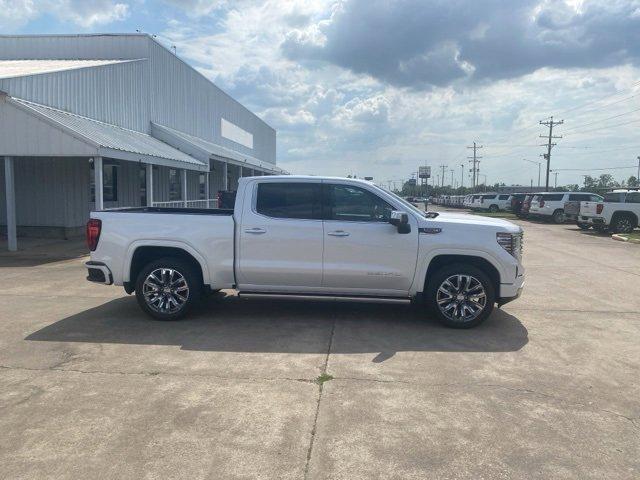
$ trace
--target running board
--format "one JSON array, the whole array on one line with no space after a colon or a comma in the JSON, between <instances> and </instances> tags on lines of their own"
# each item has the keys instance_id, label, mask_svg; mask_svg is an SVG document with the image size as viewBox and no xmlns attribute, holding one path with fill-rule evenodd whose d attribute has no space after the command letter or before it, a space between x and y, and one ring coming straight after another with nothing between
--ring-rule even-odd
<instances>
[{"instance_id":1,"label":"running board","mask_svg":"<svg viewBox=\"0 0 640 480\"><path fill-rule=\"evenodd\" d=\"M243 298L274 299L306 300L321 301L342 301L351 302L374 303L407 304L411 303L410 298L385 297L351 296L328 295L318 294L293 294L275 293L253 292L239 292L238 296Z\"/></svg>"}]
</instances>

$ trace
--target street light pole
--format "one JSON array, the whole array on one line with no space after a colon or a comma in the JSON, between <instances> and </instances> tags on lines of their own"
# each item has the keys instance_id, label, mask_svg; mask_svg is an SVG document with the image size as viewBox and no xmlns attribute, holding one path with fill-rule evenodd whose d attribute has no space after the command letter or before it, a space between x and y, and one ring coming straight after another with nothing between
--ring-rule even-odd
<instances>
[{"instance_id":1,"label":"street light pole","mask_svg":"<svg viewBox=\"0 0 640 480\"><path fill-rule=\"evenodd\" d=\"M526 159L521 159L524 161L538 165L538 188L542 187L541 186L540 181L541 183L541 163L543 162L537 162Z\"/></svg>"}]
</instances>

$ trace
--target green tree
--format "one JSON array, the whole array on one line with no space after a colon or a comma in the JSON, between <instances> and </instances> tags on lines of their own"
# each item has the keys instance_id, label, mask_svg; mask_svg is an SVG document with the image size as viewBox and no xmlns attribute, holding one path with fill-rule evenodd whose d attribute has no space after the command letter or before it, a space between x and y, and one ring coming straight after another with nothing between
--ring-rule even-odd
<instances>
[{"instance_id":1,"label":"green tree","mask_svg":"<svg viewBox=\"0 0 640 480\"><path fill-rule=\"evenodd\" d=\"M640 187L640 179L632 175L629 178L627 181L627 186L630 187Z\"/></svg>"}]
</instances>

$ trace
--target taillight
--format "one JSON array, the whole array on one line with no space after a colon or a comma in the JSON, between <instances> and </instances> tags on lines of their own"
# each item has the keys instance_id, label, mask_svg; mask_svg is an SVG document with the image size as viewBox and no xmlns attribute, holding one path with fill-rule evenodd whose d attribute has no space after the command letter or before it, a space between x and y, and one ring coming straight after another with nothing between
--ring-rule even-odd
<instances>
[{"instance_id":1,"label":"taillight","mask_svg":"<svg viewBox=\"0 0 640 480\"><path fill-rule=\"evenodd\" d=\"M101 231L101 220L97 219L91 219L87 222L86 229L86 237L87 245L90 251L95 251L97 247Z\"/></svg>"},{"instance_id":2,"label":"taillight","mask_svg":"<svg viewBox=\"0 0 640 480\"><path fill-rule=\"evenodd\" d=\"M544 207L545 203L545 202L542 198L539 202L539 206L540 208Z\"/></svg>"},{"instance_id":3,"label":"taillight","mask_svg":"<svg viewBox=\"0 0 640 480\"><path fill-rule=\"evenodd\" d=\"M597 214L601 214L603 210L604 205L602 204L597 204L596 208L596 212Z\"/></svg>"}]
</instances>

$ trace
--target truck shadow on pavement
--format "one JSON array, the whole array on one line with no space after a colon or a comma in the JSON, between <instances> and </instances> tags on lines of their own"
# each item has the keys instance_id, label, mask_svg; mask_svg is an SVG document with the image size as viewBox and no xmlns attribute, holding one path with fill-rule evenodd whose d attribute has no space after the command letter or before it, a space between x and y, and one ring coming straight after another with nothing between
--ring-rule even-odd
<instances>
[{"instance_id":1,"label":"truck shadow on pavement","mask_svg":"<svg viewBox=\"0 0 640 480\"><path fill-rule=\"evenodd\" d=\"M418 306L400 305L361 304L342 302L313 302L246 299L219 294L207 299L184 320L176 322L153 321L141 311L133 297L118 298L99 306L62 319L27 336L27 341L66 342L178 346L185 350L202 351L280 353L326 353L331 343L331 353L375 353L374 362L381 362L402 351L464 352L507 352L520 350L528 341L528 331L516 317L497 309L488 320L478 327L468 330L452 330L439 325Z\"/></svg>"}]
</instances>

